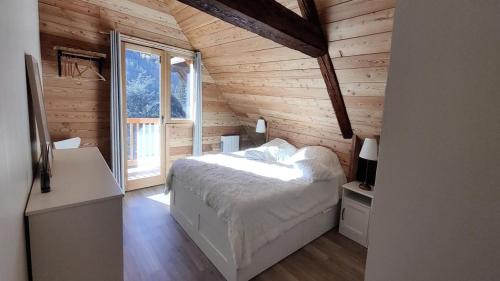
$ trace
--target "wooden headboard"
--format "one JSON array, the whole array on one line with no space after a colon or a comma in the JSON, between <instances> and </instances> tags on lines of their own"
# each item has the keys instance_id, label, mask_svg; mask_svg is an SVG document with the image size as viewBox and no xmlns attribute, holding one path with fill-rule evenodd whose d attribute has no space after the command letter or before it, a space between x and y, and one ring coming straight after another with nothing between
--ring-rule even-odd
<instances>
[{"instance_id":1,"label":"wooden headboard","mask_svg":"<svg viewBox=\"0 0 500 281\"><path fill-rule=\"evenodd\" d=\"M351 152L350 165L347 177L347 181L351 181L355 180L358 166L358 158L363 142L363 140L357 135L353 135L352 139L351 148Z\"/></svg>"}]
</instances>

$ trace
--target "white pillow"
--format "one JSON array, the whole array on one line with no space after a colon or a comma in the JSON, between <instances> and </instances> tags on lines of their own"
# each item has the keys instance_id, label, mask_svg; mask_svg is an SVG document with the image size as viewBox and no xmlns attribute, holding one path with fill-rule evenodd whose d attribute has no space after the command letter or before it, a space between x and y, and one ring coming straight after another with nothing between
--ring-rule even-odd
<instances>
[{"instance_id":1,"label":"white pillow","mask_svg":"<svg viewBox=\"0 0 500 281\"><path fill-rule=\"evenodd\" d=\"M340 182L345 182L345 175L343 169L337 156L334 152L327 148L319 146L309 146L300 149L285 162L285 163L294 165L297 169L301 170L304 178L310 181L322 181L331 180L337 177L339 177Z\"/></svg>"},{"instance_id":2,"label":"white pillow","mask_svg":"<svg viewBox=\"0 0 500 281\"><path fill-rule=\"evenodd\" d=\"M295 168L301 171L301 178L302 178L310 182L325 181L335 178L335 172L323 164L313 159L303 159L295 162L293 164Z\"/></svg>"},{"instance_id":3,"label":"white pillow","mask_svg":"<svg viewBox=\"0 0 500 281\"><path fill-rule=\"evenodd\" d=\"M279 138L275 138L269 142L262 145L263 148L266 149L270 156L277 161L286 161L289 157L293 155L297 152L297 148L291 144L284 140Z\"/></svg>"},{"instance_id":4,"label":"white pillow","mask_svg":"<svg viewBox=\"0 0 500 281\"><path fill-rule=\"evenodd\" d=\"M259 147L255 148L253 148L245 150L244 153L244 157L253 160L264 161L268 162L273 160L267 152L267 151Z\"/></svg>"},{"instance_id":5,"label":"white pillow","mask_svg":"<svg viewBox=\"0 0 500 281\"><path fill-rule=\"evenodd\" d=\"M245 150L245 157L250 159L271 162L285 161L297 151L297 148L286 141L282 139L277 138L256 148Z\"/></svg>"}]
</instances>

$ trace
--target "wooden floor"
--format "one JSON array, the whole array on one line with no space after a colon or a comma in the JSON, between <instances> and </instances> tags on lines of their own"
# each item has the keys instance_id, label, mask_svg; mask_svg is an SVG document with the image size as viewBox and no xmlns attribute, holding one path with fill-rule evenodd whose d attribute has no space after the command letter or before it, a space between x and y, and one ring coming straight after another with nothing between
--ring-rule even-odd
<instances>
[{"instance_id":1,"label":"wooden floor","mask_svg":"<svg viewBox=\"0 0 500 281\"><path fill-rule=\"evenodd\" d=\"M155 187L126 193L124 201L124 243L125 281L161 281L165 280L180 281L198 281L225 280L222 276L169 214L168 199L162 192L163 187ZM363 280L366 255L366 249L339 234L336 228L293 254L252 280L259 281L269 280L278 281L350 281Z\"/></svg>"}]
</instances>

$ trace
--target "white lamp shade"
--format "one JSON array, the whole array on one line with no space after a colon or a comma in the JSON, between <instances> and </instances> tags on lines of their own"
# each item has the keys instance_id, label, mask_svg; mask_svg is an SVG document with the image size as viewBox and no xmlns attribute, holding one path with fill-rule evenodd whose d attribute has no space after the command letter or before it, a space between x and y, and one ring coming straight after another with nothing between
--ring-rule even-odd
<instances>
[{"instance_id":1,"label":"white lamp shade","mask_svg":"<svg viewBox=\"0 0 500 281\"><path fill-rule=\"evenodd\" d=\"M359 157L364 159L373 161L377 161L378 157L378 150L377 143L376 139L366 138L364 141L363 145L360 152Z\"/></svg>"},{"instance_id":2,"label":"white lamp shade","mask_svg":"<svg viewBox=\"0 0 500 281\"><path fill-rule=\"evenodd\" d=\"M256 133L265 133L266 131L266 129L265 120L261 118L259 119L258 119L256 127Z\"/></svg>"}]
</instances>

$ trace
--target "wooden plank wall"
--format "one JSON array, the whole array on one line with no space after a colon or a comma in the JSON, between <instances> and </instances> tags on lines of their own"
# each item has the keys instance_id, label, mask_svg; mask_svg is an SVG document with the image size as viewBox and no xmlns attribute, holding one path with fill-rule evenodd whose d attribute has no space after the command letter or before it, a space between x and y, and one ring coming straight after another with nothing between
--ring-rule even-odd
<instances>
[{"instance_id":1,"label":"wooden plank wall","mask_svg":"<svg viewBox=\"0 0 500 281\"><path fill-rule=\"evenodd\" d=\"M59 45L107 53L106 48L102 46L70 39L59 37L45 33L41 33L42 66L45 100L50 135L53 141L76 137L82 138L81 146L97 146L109 164L110 154L110 137L109 83L101 81L92 81L85 79L71 79L58 77L56 53L53 47ZM109 77L109 66L105 67L104 76Z\"/></svg>"},{"instance_id":2,"label":"wooden plank wall","mask_svg":"<svg viewBox=\"0 0 500 281\"><path fill-rule=\"evenodd\" d=\"M175 18L170 15L168 6L161 1L155 0L39 0L41 42L44 83L50 132L53 139L58 140L74 137L83 137L82 146L97 146L109 162L110 156L109 112L109 82L100 82L58 77L54 46L64 46L100 52L109 54L109 31L115 29L125 34L186 49L192 49L191 45L176 22ZM203 84L204 98L203 108L206 121L203 128L204 144L204 151L218 151L218 139L223 134L235 132L240 123L220 95L211 78L208 74ZM185 127L179 125L170 130L173 138L169 145L172 159L191 154L192 138ZM107 60L104 73L109 79L109 60Z\"/></svg>"},{"instance_id":3,"label":"wooden plank wall","mask_svg":"<svg viewBox=\"0 0 500 281\"><path fill-rule=\"evenodd\" d=\"M203 145L203 153L216 153L220 151L220 136L230 134L240 134L241 127L241 123L222 95L218 87L208 72L205 71L203 78Z\"/></svg>"},{"instance_id":4,"label":"wooden plank wall","mask_svg":"<svg viewBox=\"0 0 500 281\"><path fill-rule=\"evenodd\" d=\"M350 140L344 140L340 133L316 59L312 58L232 25L173 0L166 0L171 12L194 48L201 50L205 65L228 104L235 112L243 125L255 126L255 120L261 115L270 121L270 136L285 138L297 146L314 145L322 145L332 148L339 156L347 172L350 164ZM395 0L316 0L323 27L329 41L329 51L336 69L342 92L354 132L362 137L380 134L385 90L389 61ZM278 0L285 6L300 14L296 0Z\"/></svg>"},{"instance_id":5,"label":"wooden plank wall","mask_svg":"<svg viewBox=\"0 0 500 281\"><path fill-rule=\"evenodd\" d=\"M220 151L220 139L221 135L230 134L240 134L241 124L239 120L222 97L218 88L215 84L209 73L204 69L202 86L203 100L203 127L202 132L203 138L202 140L204 153L216 153ZM167 168L177 159L192 156L193 132L192 124L169 124L167 127L167 139L171 139L168 143L168 153Z\"/></svg>"}]
</instances>

